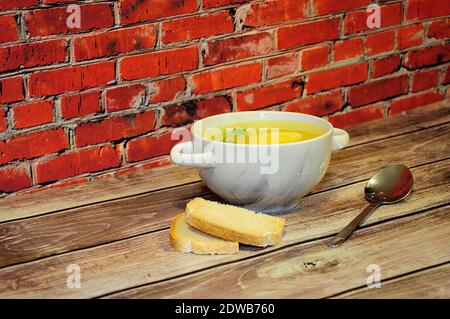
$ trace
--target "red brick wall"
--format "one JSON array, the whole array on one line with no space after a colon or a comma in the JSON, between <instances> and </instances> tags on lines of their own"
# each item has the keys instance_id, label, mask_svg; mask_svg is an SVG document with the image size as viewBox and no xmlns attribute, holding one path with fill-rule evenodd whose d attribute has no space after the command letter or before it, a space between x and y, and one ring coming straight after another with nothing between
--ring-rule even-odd
<instances>
[{"instance_id":1,"label":"red brick wall","mask_svg":"<svg viewBox=\"0 0 450 319\"><path fill-rule=\"evenodd\" d=\"M448 97L450 48L449 35L450 0L253 0L0 0L0 194L85 181L107 173L166 164L171 145L170 132L173 127L188 125L194 120L218 113L267 108L309 113L326 117L335 125L341 127L386 116ZM381 29L369 29L367 25L367 7L371 2L381 5ZM67 6L71 4L80 4L81 28L67 27Z\"/></svg>"}]
</instances>

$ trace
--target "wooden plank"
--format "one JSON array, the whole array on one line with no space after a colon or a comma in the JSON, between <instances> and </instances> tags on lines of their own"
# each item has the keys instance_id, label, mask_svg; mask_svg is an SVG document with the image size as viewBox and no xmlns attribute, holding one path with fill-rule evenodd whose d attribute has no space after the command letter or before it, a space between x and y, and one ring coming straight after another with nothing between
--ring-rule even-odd
<instances>
[{"instance_id":1,"label":"wooden plank","mask_svg":"<svg viewBox=\"0 0 450 319\"><path fill-rule=\"evenodd\" d=\"M285 214L286 222L285 232L281 245L264 249L245 248L238 255L226 256L199 256L187 253L181 253L170 247L167 230L160 231L127 239L96 247L63 254L0 269L0 297L94 297L120 290L167 279L229 262L234 262L295 244L336 233L367 204L362 195L364 182L363 182L306 197L298 211ZM418 167L413 170L416 184L410 198L398 204L380 207L364 224L367 225L405 215L447 203L450 197L449 172L450 160ZM80 266L82 274L82 289L67 289L66 284L67 275L66 270L67 266L74 263Z\"/></svg>"},{"instance_id":2,"label":"wooden plank","mask_svg":"<svg viewBox=\"0 0 450 319\"><path fill-rule=\"evenodd\" d=\"M341 291L365 285L370 274L367 270L368 265L378 265L382 278L388 278L420 268L450 260L450 208L446 207L425 213L400 219L361 231L349 242L337 249L330 249L322 241L311 246L296 246L238 263L215 268L176 279L119 293L110 297L121 298L275 298L322 298Z\"/></svg>"},{"instance_id":3,"label":"wooden plank","mask_svg":"<svg viewBox=\"0 0 450 319\"><path fill-rule=\"evenodd\" d=\"M175 186L199 181L197 170L175 166L161 168L95 180L87 184L75 185L33 193L28 195L12 196L0 199L0 222L44 214L107 201L137 195ZM354 128L348 128L352 138L351 144L361 144L395 135L407 133L422 128L426 128L445 123L449 121L449 101L438 104L418 108L414 110L385 119L360 125Z\"/></svg>"},{"instance_id":4,"label":"wooden plank","mask_svg":"<svg viewBox=\"0 0 450 319\"><path fill-rule=\"evenodd\" d=\"M158 230L168 226L172 217L183 211L187 201L194 197L201 196L216 199L201 182L131 197L38 217L0 224L0 247L6 252L0 256L0 267L20 262L30 261L42 257L104 243ZM367 179L380 168L391 163L402 162L412 167L450 157L450 146L447 142L450 131L450 123L415 133L359 146L343 151L343 155L337 155L333 160L324 181L316 187L316 192ZM381 158L378 154L384 154Z\"/></svg>"},{"instance_id":5,"label":"wooden plank","mask_svg":"<svg viewBox=\"0 0 450 319\"><path fill-rule=\"evenodd\" d=\"M364 298L381 299L416 298L425 299L450 298L450 263L446 263L446 264L422 271L390 280L382 281L380 288L374 289L370 289L366 287L362 288L346 293L340 295L334 298Z\"/></svg>"}]
</instances>

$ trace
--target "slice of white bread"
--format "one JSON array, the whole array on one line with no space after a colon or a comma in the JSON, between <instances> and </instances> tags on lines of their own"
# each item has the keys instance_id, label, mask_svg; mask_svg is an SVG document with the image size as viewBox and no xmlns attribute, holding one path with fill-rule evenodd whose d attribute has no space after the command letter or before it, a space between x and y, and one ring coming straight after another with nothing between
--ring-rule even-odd
<instances>
[{"instance_id":1,"label":"slice of white bread","mask_svg":"<svg viewBox=\"0 0 450 319\"><path fill-rule=\"evenodd\" d=\"M176 216L172 221L170 232L170 241L172 246L176 249L183 252L192 252L196 254L234 254L239 252L239 246L238 242L227 241L202 232L190 226L186 223L185 212Z\"/></svg>"},{"instance_id":2,"label":"slice of white bread","mask_svg":"<svg viewBox=\"0 0 450 319\"><path fill-rule=\"evenodd\" d=\"M235 206L222 204L200 198L195 198L188 203L186 207L186 220L188 224L206 233L228 240L255 246L264 247L270 245L276 245L281 241L285 220L281 218L253 212L249 210Z\"/></svg>"}]
</instances>

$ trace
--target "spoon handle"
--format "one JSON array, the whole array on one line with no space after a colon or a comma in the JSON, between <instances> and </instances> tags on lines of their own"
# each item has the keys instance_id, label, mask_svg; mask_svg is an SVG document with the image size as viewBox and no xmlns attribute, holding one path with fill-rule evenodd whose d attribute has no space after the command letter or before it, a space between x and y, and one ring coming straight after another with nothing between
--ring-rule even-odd
<instances>
[{"instance_id":1,"label":"spoon handle","mask_svg":"<svg viewBox=\"0 0 450 319\"><path fill-rule=\"evenodd\" d=\"M357 228L375 209L381 205L378 203L371 203L343 229L327 244L329 247L334 248L338 247L344 243L353 233Z\"/></svg>"}]
</instances>

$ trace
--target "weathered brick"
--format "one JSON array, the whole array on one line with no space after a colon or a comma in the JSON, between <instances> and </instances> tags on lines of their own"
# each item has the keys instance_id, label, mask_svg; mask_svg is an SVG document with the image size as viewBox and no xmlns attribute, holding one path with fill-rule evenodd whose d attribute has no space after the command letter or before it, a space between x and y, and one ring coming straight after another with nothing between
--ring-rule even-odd
<instances>
[{"instance_id":1,"label":"weathered brick","mask_svg":"<svg viewBox=\"0 0 450 319\"><path fill-rule=\"evenodd\" d=\"M24 91L22 77L18 76L10 78L0 79L0 104L5 104L7 103L19 101L24 99Z\"/></svg>"},{"instance_id":2,"label":"weathered brick","mask_svg":"<svg viewBox=\"0 0 450 319\"><path fill-rule=\"evenodd\" d=\"M449 84L450 82L450 66L447 66L446 70L442 79L442 84Z\"/></svg>"},{"instance_id":3,"label":"weathered brick","mask_svg":"<svg viewBox=\"0 0 450 319\"><path fill-rule=\"evenodd\" d=\"M203 7L206 8L212 8L230 5L233 4L238 4L250 2L252 0L203 0Z\"/></svg>"},{"instance_id":4,"label":"weathered brick","mask_svg":"<svg viewBox=\"0 0 450 319\"><path fill-rule=\"evenodd\" d=\"M90 64L81 66L67 67L59 69L36 72L30 74L29 83L29 92L30 96L48 96L73 91L101 86L106 84L115 78L115 61L108 61L94 64Z\"/></svg>"},{"instance_id":5,"label":"weathered brick","mask_svg":"<svg viewBox=\"0 0 450 319\"><path fill-rule=\"evenodd\" d=\"M246 13L243 19L242 25L245 27L257 27L265 25L272 25L283 22L304 18L308 16L308 0L269 0L261 3L252 3L249 10L246 8Z\"/></svg>"},{"instance_id":6,"label":"weathered brick","mask_svg":"<svg viewBox=\"0 0 450 319\"><path fill-rule=\"evenodd\" d=\"M7 130L7 123L6 118L7 114L6 113L6 109L2 108L0 108L0 132L3 132Z\"/></svg>"},{"instance_id":7,"label":"weathered brick","mask_svg":"<svg viewBox=\"0 0 450 319\"><path fill-rule=\"evenodd\" d=\"M120 153L118 148L111 146L103 146L92 148L67 152L53 158L39 161L34 164L36 175L36 182L39 184L55 181L66 178L79 175L86 173L99 171L120 166Z\"/></svg>"},{"instance_id":8,"label":"weathered brick","mask_svg":"<svg viewBox=\"0 0 450 319\"><path fill-rule=\"evenodd\" d=\"M46 41L26 43L27 44L18 44L2 47L0 47L0 72L15 70L21 68L27 68L65 62L66 58L65 41L64 39L55 39Z\"/></svg>"},{"instance_id":9,"label":"weathered brick","mask_svg":"<svg viewBox=\"0 0 450 319\"><path fill-rule=\"evenodd\" d=\"M112 27L114 23L112 7L107 3L93 3L91 4L80 5L80 14L81 18L80 23L80 28L70 28L67 22L72 13L67 11L66 7L49 8L30 11L25 16L26 27L29 33L33 37L83 32L85 31Z\"/></svg>"},{"instance_id":10,"label":"weathered brick","mask_svg":"<svg viewBox=\"0 0 450 319\"><path fill-rule=\"evenodd\" d=\"M170 78L150 83L150 88L151 92L150 94L149 103L151 104L169 101L174 100L184 92L186 88L186 82L183 77L179 76L179 77Z\"/></svg>"},{"instance_id":11,"label":"weathered brick","mask_svg":"<svg viewBox=\"0 0 450 319\"><path fill-rule=\"evenodd\" d=\"M384 52L388 52L393 50L395 45L395 32L396 31L392 30L385 31L376 33L366 36L366 47L368 55L374 55L379 54Z\"/></svg>"},{"instance_id":12,"label":"weathered brick","mask_svg":"<svg viewBox=\"0 0 450 319\"><path fill-rule=\"evenodd\" d=\"M192 82L194 86L193 93L199 94L222 90L246 85L260 81L262 77L262 68L261 63L257 62L253 62L255 63L243 64L235 66L224 67L219 69L215 69L201 73L195 74L192 77Z\"/></svg>"},{"instance_id":13,"label":"weathered brick","mask_svg":"<svg viewBox=\"0 0 450 319\"><path fill-rule=\"evenodd\" d=\"M62 128L56 128L35 132L29 133L13 137L8 140L0 140L0 164L4 164L14 160L18 160L29 159L57 152L68 148L68 140L66 134Z\"/></svg>"},{"instance_id":14,"label":"weathered brick","mask_svg":"<svg viewBox=\"0 0 450 319\"><path fill-rule=\"evenodd\" d=\"M437 86L438 79L440 71L439 69L432 69L430 70L418 71L413 75L413 79L412 83L411 92L414 92L423 91L431 88Z\"/></svg>"},{"instance_id":15,"label":"weathered brick","mask_svg":"<svg viewBox=\"0 0 450 319\"><path fill-rule=\"evenodd\" d=\"M399 54L395 54L389 56L377 59L372 62L371 75L374 78L379 77L398 71L400 67L401 63L401 57Z\"/></svg>"},{"instance_id":16,"label":"weathered brick","mask_svg":"<svg viewBox=\"0 0 450 319\"><path fill-rule=\"evenodd\" d=\"M450 14L450 6L447 0L435 0L431 1L427 0L408 0L407 13L407 20L415 20L419 19L421 20L429 18L441 16L445 16Z\"/></svg>"},{"instance_id":17,"label":"weathered brick","mask_svg":"<svg viewBox=\"0 0 450 319\"><path fill-rule=\"evenodd\" d=\"M135 107L142 106L144 103L145 89L144 85L140 84L134 84L136 85L131 85L116 87L111 88L106 90L105 95L105 107L107 112L113 112L121 110L128 109Z\"/></svg>"},{"instance_id":18,"label":"weathered brick","mask_svg":"<svg viewBox=\"0 0 450 319\"><path fill-rule=\"evenodd\" d=\"M138 22L154 20L160 18L196 12L198 9L198 5L196 0L166 0L162 1L158 0L119 0L120 20L122 24L126 24Z\"/></svg>"},{"instance_id":19,"label":"weathered brick","mask_svg":"<svg viewBox=\"0 0 450 319\"><path fill-rule=\"evenodd\" d=\"M423 43L424 29L423 24L417 24L413 25L407 26L397 29L397 45L399 50L401 50L412 47L421 45Z\"/></svg>"},{"instance_id":20,"label":"weathered brick","mask_svg":"<svg viewBox=\"0 0 450 319\"><path fill-rule=\"evenodd\" d=\"M149 110L141 113L119 117L107 118L100 121L93 122L89 122L78 124L75 130L75 143L77 147L114 141L139 135L152 131L155 127L155 114L153 110Z\"/></svg>"},{"instance_id":21,"label":"weathered brick","mask_svg":"<svg viewBox=\"0 0 450 319\"><path fill-rule=\"evenodd\" d=\"M339 37L339 28L341 19L338 17L334 18L324 19L291 26L280 27L277 31L278 43L278 49L285 49L304 46L306 45L313 44L336 39Z\"/></svg>"},{"instance_id":22,"label":"weathered brick","mask_svg":"<svg viewBox=\"0 0 450 319\"><path fill-rule=\"evenodd\" d=\"M137 138L127 142L126 147L126 157L128 162L135 162L167 154L169 154L173 146L179 142L171 139L171 135L172 131L170 131L156 136L149 136Z\"/></svg>"},{"instance_id":23,"label":"weathered brick","mask_svg":"<svg viewBox=\"0 0 450 319\"><path fill-rule=\"evenodd\" d=\"M272 79L280 77L285 75L294 74L297 69L297 65L298 59L295 53L287 54L270 58L267 61L266 75L267 79Z\"/></svg>"},{"instance_id":24,"label":"weathered brick","mask_svg":"<svg viewBox=\"0 0 450 319\"><path fill-rule=\"evenodd\" d=\"M444 98L444 94L439 92L426 92L416 95L407 97L394 100L391 103L390 114L394 114L411 109L429 104L439 101L442 101Z\"/></svg>"},{"instance_id":25,"label":"weathered brick","mask_svg":"<svg viewBox=\"0 0 450 319\"><path fill-rule=\"evenodd\" d=\"M161 75L166 75L186 71L198 69L198 51L196 46L190 46L192 47L181 48L170 50L161 51L138 55L125 57L120 60L120 75L123 80L131 80L150 77L155 77Z\"/></svg>"},{"instance_id":26,"label":"weathered brick","mask_svg":"<svg viewBox=\"0 0 450 319\"><path fill-rule=\"evenodd\" d=\"M13 165L6 167L0 169L0 192L10 193L11 192L15 192L32 186L32 181L30 173L30 169L29 165L25 164L26 165Z\"/></svg>"},{"instance_id":27,"label":"weathered brick","mask_svg":"<svg viewBox=\"0 0 450 319\"><path fill-rule=\"evenodd\" d=\"M358 83L367 80L368 76L368 62L361 62L363 63L358 63L334 68L309 74L307 77L306 89L309 94L344 86Z\"/></svg>"},{"instance_id":28,"label":"weathered brick","mask_svg":"<svg viewBox=\"0 0 450 319\"><path fill-rule=\"evenodd\" d=\"M369 83L354 87L350 88L348 92L348 101L350 105L355 106L359 106L368 104L397 96L403 94L407 93L408 75L400 75L400 76L383 79L374 81Z\"/></svg>"},{"instance_id":29,"label":"weathered brick","mask_svg":"<svg viewBox=\"0 0 450 319\"><path fill-rule=\"evenodd\" d=\"M258 109L278 104L292 100L301 96L303 91L303 81L299 78L297 79L293 79L274 84L264 86L237 93L236 98L236 103L238 111L245 111Z\"/></svg>"},{"instance_id":30,"label":"weathered brick","mask_svg":"<svg viewBox=\"0 0 450 319\"><path fill-rule=\"evenodd\" d=\"M383 117L382 105L373 105L375 106L370 106L344 113L333 115L328 118L328 121L335 127L341 128L361 123L378 119Z\"/></svg>"},{"instance_id":31,"label":"weathered brick","mask_svg":"<svg viewBox=\"0 0 450 319\"><path fill-rule=\"evenodd\" d=\"M349 39L334 42L333 51L334 61L339 61L353 58L358 57L364 54L364 47L363 42L361 38L353 38Z\"/></svg>"},{"instance_id":32,"label":"weathered brick","mask_svg":"<svg viewBox=\"0 0 450 319\"><path fill-rule=\"evenodd\" d=\"M420 68L426 66L430 66L446 62L450 60L450 43L444 43L431 46L410 51L406 53L403 65L408 69L415 69Z\"/></svg>"},{"instance_id":33,"label":"weathered brick","mask_svg":"<svg viewBox=\"0 0 450 319\"><path fill-rule=\"evenodd\" d=\"M371 2L371 0L342 0L338 1L334 0L312 0L312 9L313 15L324 15L332 13L340 12L344 12L350 10L368 6Z\"/></svg>"},{"instance_id":34,"label":"weathered brick","mask_svg":"<svg viewBox=\"0 0 450 319\"><path fill-rule=\"evenodd\" d=\"M214 13L184 18L169 20L162 23L162 42L165 43L178 42L195 39L230 33L234 32L234 21L228 10Z\"/></svg>"},{"instance_id":35,"label":"weathered brick","mask_svg":"<svg viewBox=\"0 0 450 319\"><path fill-rule=\"evenodd\" d=\"M3 11L14 9L18 9L27 8L38 5L38 0L0 0L0 10Z\"/></svg>"},{"instance_id":36,"label":"weathered brick","mask_svg":"<svg viewBox=\"0 0 450 319\"><path fill-rule=\"evenodd\" d=\"M299 55L300 59L300 63L301 71L305 71L321 67L327 65L329 62L329 58L330 48L327 44L318 46L302 50Z\"/></svg>"},{"instance_id":37,"label":"weathered brick","mask_svg":"<svg viewBox=\"0 0 450 319\"><path fill-rule=\"evenodd\" d=\"M267 54L273 51L274 49L273 39L269 33L264 32L255 34L247 35L210 42L207 44L207 48L205 52L203 52L203 61L204 65L213 65L221 63L253 57Z\"/></svg>"},{"instance_id":38,"label":"weathered brick","mask_svg":"<svg viewBox=\"0 0 450 319\"><path fill-rule=\"evenodd\" d=\"M342 108L343 94L342 90L337 90L337 91L325 93L326 94L316 95L304 98L299 101L293 102L286 105L283 109L283 111L296 112L320 116L328 115L334 113Z\"/></svg>"},{"instance_id":39,"label":"weathered brick","mask_svg":"<svg viewBox=\"0 0 450 319\"><path fill-rule=\"evenodd\" d=\"M95 113L100 112L100 94L97 90L92 92L61 97L61 114L63 118L73 118L80 117L86 115Z\"/></svg>"},{"instance_id":40,"label":"weathered brick","mask_svg":"<svg viewBox=\"0 0 450 319\"><path fill-rule=\"evenodd\" d=\"M162 117L162 125L174 127L192 122L199 119L218 114L230 112L231 110L231 103L229 98L225 96L220 96L199 100L195 100L168 106L164 108L164 113Z\"/></svg>"},{"instance_id":41,"label":"weathered brick","mask_svg":"<svg viewBox=\"0 0 450 319\"><path fill-rule=\"evenodd\" d=\"M427 35L429 39L430 38L443 39L450 38L450 19L447 18L447 19L435 21L431 22L429 26Z\"/></svg>"},{"instance_id":42,"label":"weathered brick","mask_svg":"<svg viewBox=\"0 0 450 319\"><path fill-rule=\"evenodd\" d=\"M51 101L38 101L24 104L19 106L15 106L13 109L14 118L15 122L14 126L19 129L31 127L43 124L53 122L53 115L54 103Z\"/></svg>"},{"instance_id":43,"label":"weathered brick","mask_svg":"<svg viewBox=\"0 0 450 319\"><path fill-rule=\"evenodd\" d=\"M17 22L17 16L13 14L9 15L6 15L0 16L0 43L4 43L9 42L16 41L20 38L19 37Z\"/></svg>"},{"instance_id":44,"label":"weathered brick","mask_svg":"<svg viewBox=\"0 0 450 319\"><path fill-rule=\"evenodd\" d=\"M344 34L348 35L349 34L370 30L370 29L367 23L367 20L372 13L365 10L356 11L347 13L344 20ZM382 6L380 8L381 17L380 22L382 27L401 24L402 20L402 8L401 4L395 4Z\"/></svg>"},{"instance_id":45,"label":"weathered brick","mask_svg":"<svg viewBox=\"0 0 450 319\"><path fill-rule=\"evenodd\" d=\"M89 35L76 37L73 41L74 53L75 60L79 61L117 55L118 54L138 50L154 48L156 43L156 26L152 24L139 26L111 31Z\"/></svg>"}]
</instances>

